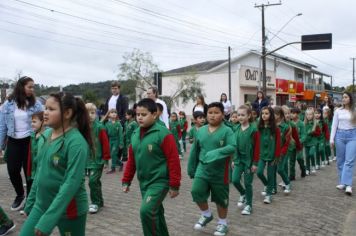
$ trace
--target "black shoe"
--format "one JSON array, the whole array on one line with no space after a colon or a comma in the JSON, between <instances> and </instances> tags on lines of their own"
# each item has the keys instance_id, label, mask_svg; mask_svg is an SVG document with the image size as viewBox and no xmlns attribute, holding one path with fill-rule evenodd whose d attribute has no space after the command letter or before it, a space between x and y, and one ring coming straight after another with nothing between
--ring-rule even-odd
<instances>
[{"instance_id":1,"label":"black shoe","mask_svg":"<svg viewBox=\"0 0 356 236\"><path fill-rule=\"evenodd\" d=\"M14 201L11 207L12 212L13 211L17 211L22 209L25 203L25 197L23 196L17 196Z\"/></svg>"},{"instance_id":2,"label":"black shoe","mask_svg":"<svg viewBox=\"0 0 356 236\"><path fill-rule=\"evenodd\" d=\"M306 177L306 171L304 170L301 171L301 176L302 178Z\"/></svg>"},{"instance_id":3,"label":"black shoe","mask_svg":"<svg viewBox=\"0 0 356 236\"><path fill-rule=\"evenodd\" d=\"M296 181L295 176L290 176L289 179L291 181L295 181L295 179Z\"/></svg>"},{"instance_id":4,"label":"black shoe","mask_svg":"<svg viewBox=\"0 0 356 236\"><path fill-rule=\"evenodd\" d=\"M11 221L7 223L2 225L0 228L0 236L2 236L6 235L17 226L12 222L14 221Z\"/></svg>"}]
</instances>

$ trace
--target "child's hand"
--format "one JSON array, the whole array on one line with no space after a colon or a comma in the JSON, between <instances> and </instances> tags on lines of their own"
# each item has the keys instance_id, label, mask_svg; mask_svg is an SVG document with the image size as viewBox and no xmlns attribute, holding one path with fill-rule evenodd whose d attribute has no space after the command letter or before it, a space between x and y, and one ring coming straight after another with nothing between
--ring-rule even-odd
<instances>
[{"instance_id":1,"label":"child's hand","mask_svg":"<svg viewBox=\"0 0 356 236\"><path fill-rule=\"evenodd\" d=\"M179 195L179 191L177 190L169 190L169 194L171 198L174 198L178 196Z\"/></svg>"},{"instance_id":2,"label":"child's hand","mask_svg":"<svg viewBox=\"0 0 356 236\"><path fill-rule=\"evenodd\" d=\"M330 142L330 148L333 149L334 149L334 142Z\"/></svg>"},{"instance_id":3,"label":"child's hand","mask_svg":"<svg viewBox=\"0 0 356 236\"><path fill-rule=\"evenodd\" d=\"M280 160L280 158L277 158L272 161L272 165L276 166L276 164L277 166Z\"/></svg>"},{"instance_id":4,"label":"child's hand","mask_svg":"<svg viewBox=\"0 0 356 236\"><path fill-rule=\"evenodd\" d=\"M231 168L234 169L234 162L231 163Z\"/></svg>"},{"instance_id":5,"label":"child's hand","mask_svg":"<svg viewBox=\"0 0 356 236\"><path fill-rule=\"evenodd\" d=\"M35 229L35 235L38 236L46 236L48 235L44 233L37 229Z\"/></svg>"},{"instance_id":6,"label":"child's hand","mask_svg":"<svg viewBox=\"0 0 356 236\"><path fill-rule=\"evenodd\" d=\"M123 186L122 189L123 192L128 193L130 191L129 186Z\"/></svg>"},{"instance_id":7,"label":"child's hand","mask_svg":"<svg viewBox=\"0 0 356 236\"><path fill-rule=\"evenodd\" d=\"M251 171L252 173L256 173L257 169L257 166L253 165L252 164Z\"/></svg>"}]
</instances>

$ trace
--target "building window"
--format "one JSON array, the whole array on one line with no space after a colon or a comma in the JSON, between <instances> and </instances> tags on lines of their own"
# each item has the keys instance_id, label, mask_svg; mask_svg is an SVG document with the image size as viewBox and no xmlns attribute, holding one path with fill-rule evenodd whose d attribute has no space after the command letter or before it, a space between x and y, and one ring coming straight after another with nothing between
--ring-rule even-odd
<instances>
[{"instance_id":1,"label":"building window","mask_svg":"<svg viewBox=\"0 0 356 236\"><path fill-rule=\"evenodd\" d=\"M245 104L248 103L252 104L255 100L256 98L256 94L244 94L244 102Z\"/></svg>"}]
</instances>

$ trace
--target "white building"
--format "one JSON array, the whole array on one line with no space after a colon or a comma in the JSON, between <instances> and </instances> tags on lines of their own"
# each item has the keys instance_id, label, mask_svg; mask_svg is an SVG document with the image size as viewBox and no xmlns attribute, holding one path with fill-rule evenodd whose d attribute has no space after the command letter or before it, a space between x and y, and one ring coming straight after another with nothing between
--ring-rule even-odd
<instances>
[{"instance_id":1,"label":"white building","mask_svg":"<svg viewBox=\"0 0 356 236\"><path fill-rule=\"evenodd\" d=\"M279 104L284 104L288 101L293 102L297 100L311 101L312 102L317 98L322 98L324 88L323 77L328 75L322 73L315 70L316 66L277 54L266 57L267 83L267 96L269 96L272 102ZM164 72L162 79L162 95L169 96L174 93L178 82L194 71L199 81L203 83L203 89L206 103L219 101L221 93L229 94L228 81L228 60L219 60L217 61L210 61L196 64ZM261 75L261 54L256 51L250 51L231 60L231 102L236 107L247 102L252 102L255 100L257 91L262 88ZM172 111L183 110L187 115L191 115L194 102L190 102L183 106L178 102L172 107Z\"/></svg>"}]
</instances>

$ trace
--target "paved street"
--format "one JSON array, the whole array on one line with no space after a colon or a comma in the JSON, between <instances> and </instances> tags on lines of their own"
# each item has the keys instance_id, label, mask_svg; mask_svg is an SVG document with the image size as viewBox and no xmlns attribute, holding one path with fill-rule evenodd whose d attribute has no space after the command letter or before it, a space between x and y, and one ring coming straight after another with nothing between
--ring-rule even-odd
<instances>
[{"instance_id":1,"label":"paved street","mask_svg":"<svg viewBox=\"0 0 356 236\"><path fill-rule=\"evenodd\" d=\"M260 181L255 176L254 189L254 210L252 216L242 216L236 206L238 195L236 190L232 186L230 192L230 206L228 218L230 230L229 235L347 235L347 231L352 235L356 213L355 197L349 197L335 189L336 177L335 162L333 164L318 172L317 176L309 177L303 180L298 179L293 182L293 190L290 196L284 196L281 192L275 196L271 205L263 205L260 193L262 187ZM87 225L87 235L91 236L130 235L142 235L139 217L140 195L138 191L138 186L136 180L132 185L131 192L127 194L121 192L120 173L112 175L103 174L103 183L105 206L99 214L89 215ZM167 222L171 235L192 235L196 236L213 235L216 221L212 223L202 232L194 232L193 225L198 218L200 213L197 207L193 204L190 194L191 181L186 174L186 160L182 161L183 179L180 194L175 200L167 198L164 202ZM17 223L17 233L24 219L18 212L10 212L9 209L15 195L7 175L6 166L0 164L0 204ZM217 216L215 206L211 204L216 220ZM58 235L56 230L53 235Z\"/></svg>"}]
</instances>

